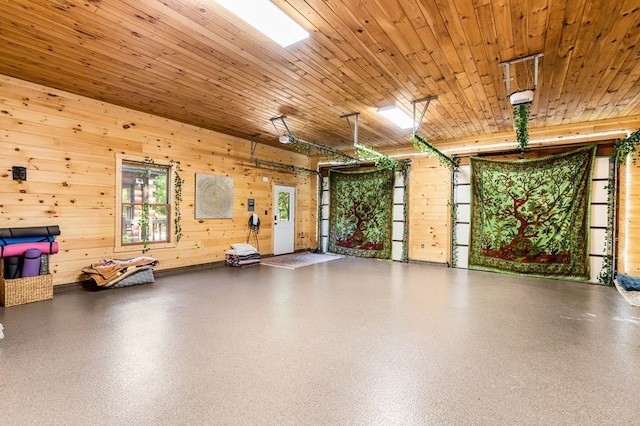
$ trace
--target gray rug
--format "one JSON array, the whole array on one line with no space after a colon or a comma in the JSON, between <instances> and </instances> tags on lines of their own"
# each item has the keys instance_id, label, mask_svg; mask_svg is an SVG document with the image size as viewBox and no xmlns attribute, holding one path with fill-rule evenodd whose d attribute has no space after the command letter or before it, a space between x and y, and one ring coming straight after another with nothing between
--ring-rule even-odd
<instances>
[{"instance_id":1,"label":"gray rug","mask_svg":"<svg viewBox=\"0 0 640 426\"><path fill-rule=\"evenodd\" d=\"M319 263L331 261L343 258L344 256L332 254L324 254L304 252L302 253L296 253L265 258L261 259L261 264L264 265L289 269L294 269Z\"/></svg>"}]
</instances>

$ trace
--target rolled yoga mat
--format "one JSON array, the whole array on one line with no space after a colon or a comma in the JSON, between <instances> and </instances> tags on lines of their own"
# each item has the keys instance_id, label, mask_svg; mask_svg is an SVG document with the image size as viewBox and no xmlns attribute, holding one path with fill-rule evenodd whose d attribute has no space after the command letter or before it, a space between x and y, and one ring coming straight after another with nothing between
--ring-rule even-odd
<instances>
[{"instance_id":1,"label":"rolled yoga mat","mask_svg":"<svg viewBox=\"0 0 640 426\"><path fill-rule=\"evenodd\" d=\"M51 236L55 236L60 235L60 230L58 224L53 226L28 227L20 228L0 228L0 238L15 238L28 237Z\"/></svg>"},{"instance_id":2,"label":"rolled yoga mat","mask_svg":"<svg viewBox=\"0 0 640 426\"><path fill-rule=\"evenodd\" d=\"M40 261L41 251L36 248L30 248L25 251L24 256L22 271L22 277L29 277L38 276L40 272Z\"/></svg>"},{"instance_id":3,"label":"rolled yoga mat","mask_svg":"<svg viewBox=\"0 0 640 426\"><path fill-rule=\"evenodd\" d=\"M7 238L0 238L0 246L23 243L42 242L51 242L55 241L54 236L39 236L35 237L29 237Z\"/></svg>"},{"instance_id":4,"label":"rolled yoga mat","mask_svg":"<svg viewBox=\"0 0 640 426\"><path fill-rule=\"evenodd\" d=\"M33 248L36 248L40 250L42 254L53 254L57 253L59 248L57 242L38 242L34 243L27 243L13 244L5 246L0 246L0 257L5 258L13 256L23 256L26 250Z\"/></svg>"},{"instance_id":5,"label":"rolled yoga mat","mask_svg":"<svg viewBox=\"0 0 640 426\"><path fill-rule=\"evenodd\" d=\"M20 278L20 266L21 256L11 256L13 257L8 257L4 259L4 268L3 273L5 279L15 279Z\"/></svg>"}]
</instances>

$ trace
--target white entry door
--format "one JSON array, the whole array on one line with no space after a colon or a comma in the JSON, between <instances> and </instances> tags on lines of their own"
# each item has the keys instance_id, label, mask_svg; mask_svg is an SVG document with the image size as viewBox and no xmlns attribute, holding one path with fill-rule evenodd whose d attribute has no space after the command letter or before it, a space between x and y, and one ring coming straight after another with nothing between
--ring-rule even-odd
<instances>
[{"instance_id":1,"label":"white entry door","mask_svg":"<svg viewBox=\"0 0 640 426\"><path fill-rule=\"evenodd\" d=\"M274 227L274 255L290 253L294 253L294 237L295 195L295 188L275 185L275 195L274 204L275 208Z\"/></svg>"}]
</instances>

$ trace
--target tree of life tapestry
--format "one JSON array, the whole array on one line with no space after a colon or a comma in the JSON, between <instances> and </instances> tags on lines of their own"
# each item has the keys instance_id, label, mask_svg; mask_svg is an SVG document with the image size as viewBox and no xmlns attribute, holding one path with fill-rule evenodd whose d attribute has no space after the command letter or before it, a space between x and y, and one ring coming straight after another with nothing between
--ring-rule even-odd
<instances>
[{"instance_id":1,"label":"tree of life tapestry","mask_svg":"<svg viewBox=\"0 0 640 426\"><path fill-rule=\"evenodd\" d=\"M391 258L391 244L394 173L392 169L384 169L375 171L353 172L341 172L330 170L329 178L330 194L330 202L329 251L342 254L363 257L372 257L386 259Z\"/></svg>"},{"instance_id":2,"label":"tree of life tapestry","mask_svg":"<svg viewBox=\"0 0 640 426\"><path fill-rule=\"evenodd\" d=\"M571 152L536 160L502 161L471 158L472 200L471 235L469 254L469 268L544 277L583 280L589 279L589 213L591 178L596 146L589 146Z\"/></svg>"}]
</instances>

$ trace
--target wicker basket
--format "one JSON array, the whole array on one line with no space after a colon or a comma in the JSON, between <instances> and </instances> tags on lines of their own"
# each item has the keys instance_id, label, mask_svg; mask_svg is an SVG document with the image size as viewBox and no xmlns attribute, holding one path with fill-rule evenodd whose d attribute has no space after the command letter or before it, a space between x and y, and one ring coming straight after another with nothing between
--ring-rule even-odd
<instances>
[{"instance_id":1,"label":"wicker basket","mask_svg":"<svg viewBox=\"0 0 640 426\"><path fill-rule=\"evenodd\" d=\"M6 307L18 305L45 300L53 299L53 281L52 274L43 275L14 279L5 279L3 276L3 266L4 262L0 260L0 304Z\"/></svg>"}]
</instances>

